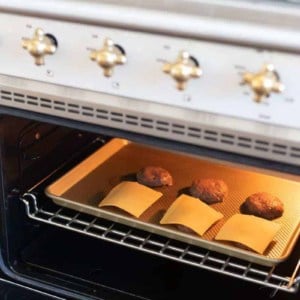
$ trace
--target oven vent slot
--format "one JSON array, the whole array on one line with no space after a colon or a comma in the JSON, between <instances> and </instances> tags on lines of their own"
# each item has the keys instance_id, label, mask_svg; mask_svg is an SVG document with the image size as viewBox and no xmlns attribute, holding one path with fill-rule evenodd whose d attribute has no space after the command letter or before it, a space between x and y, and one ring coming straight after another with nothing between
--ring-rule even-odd
<instances>
[{"instance_id":1,"label":"oven vent slot","mask_svg":"<svg viewBox=\"0 0 300 300\"><path fill-rule=\"evenodd\" d=\"M248 148L252 148L252 139L247 137L242 136L238 136L237 139L237 144L239 147Z\"/></svg>"},{"instance_id":2,"label":"oven vent slot","mask_svg":"<svg viewBox=\"0 0 300 300\"><path fill-rule=\"evenodd\" d=\"M46 108L50 108L51 110L52 106L52 101L49 99L44 98L40 98L40 106Z\"/></svg>"},{"instance_id":3,"label":"oven vent slot","mask_svg":"<svg viewBox=\"0 0 300 300\"><path fill-rule=\"evenodd\" d=\"M129 114L126 114L125 117L125 123L132 126L138 126L138 122L139 120L137 116Z\"/></svg>"},{"instance_id":4,"label":"oven vent slot","mask_svg":"<svg viewBox=\"0 0 300 300\"><path fill-rule=\"evenodd\" d=\"M154 127L154 120L150 118L141 117L140 122L141 126L145 128L153 129Z\"/></svg>"},{"instance_id":5,"label":"oven vent slot","mask_svg":"<svg viewBox=\"0 0 300 300\"><path fill-rule=\"evenodd\" d=\"M96 124L118 128L135 132L139 132L156 136L169 138L178 141L220 149L227 151L231 151L248 155L272 159L300 165L300 147L295 143L286 145L268 140L255 138L250 135L241 135L235 132L220 129L216 130L208 126L199 126L192 124L187 120L183 122L157 118L144 112L143 114L138 114L110 109L97 104L73 103L68 101L33 95L25 94L12 90L2 88L0 91L0 98L3 105L11 106L44 113L56 116L63 117Z\"/></svg>"},{"instance_id":6,"label":"oven vent slot","mask_svg":"<svg viewBox=\"0 0 300 300\"><path fill-rule=\"evenodd\" d=\"M226 144L230 145L234 145L235 143L235 136L231 134L225 133L221 133L220 138L220 142Z\"/></svg>"},{"instance_id":7,"label":"oven vent slot","mask_svg":"<svg viewBox=\"0 0 300 300\"><path fill-rule=\"evenodd\" d=\"M55 110L62 111L66 111L65 103L61 101L54 100L53 103L53 109Z\"/></svg>"},{"instance_id":8,"label":"oven vent slot","mask_svg":"<svg viewBox=\"0 0 300 300\"><path fill-rule=\"evenodd\" d=\"M81 112L83 116L92 117L94 117L94 109L91 107L87 106L83 106L81 107L82 111Z\"/></svg>"},{"instance_id":9,"label":"oven vent slot","mask_svg":"<svg viewBox=\"0 0 300 300\"><path fill-rule=\"evenodd\" d=\"M185 135L186 133L185 126L181 124L175 123L173 123L172 126L172 133L181 135Z\"/></svg>"},{"instance_id":10,"label":"oven vent slot","mask_svg":"<svg viewBox=\"0 0 300 300\"><path fill-rule=\"evenodd\" d=\"M169 132L170 130L170 126L169 122L161 120L156 120L156 130L160 131Z\"/></svg>"},{"instance_id":11,"label":"oven vent slot","mask_svg":"<svg viewBox=\"0 0 300 300\"><path fill-rule=\"evenodd\" d=\"M259 151L261 151L268 152L270 148L270 144L268 142L261 140L255 140L255 143L254 148Z\"/></svg>"},{"instance_id":12,"label":"oven vent slot","mask_svg":"<svg viewBox=\"0 0 300 300\"><path fill-rule=\"evenodd\" d=\"M113 122L123 123L124 119L123 121L123 114L118 112L114 112L112 111L110 115L110 120Z\"/></svg>"},{"instance_id":13,"label":"oven vent slot","mask_svg":"<svg viewBox=\"0 0 300 300\"><path fill-rule=\"evenodd\" d=\"M11 101L13 100L13 97L12 92L5 90L0 90L0 96L1 100L6 101L4 102Z\"/></svg>"},{"instance_id":14,"label":"oven vent slot","mask_svg":"<svg viewBox=\"0 0 300 300\"><path fill-rule=\"evenodd\" d=\"M201 130L200 128L192 127L188 127L187 135L192 138L201 139Z\"/></svg>"},{"instance_id":15,"label":"oven vent slot","mask_svg":"<svg viewBox=\"0 0 300 300\"><path fill-rule=\"evenodd\" d=\"M300 148L295 147L291 147L291 151L290 155L293 157L298 158L300 158Z\"/></svg>"},{"instance_id":16,"label":"oven vent slot","mask_svg":"<svg viewBox=\"0 0 300 300\"><path fill-rule=\"evenodd\" d=\"M100 109L96 109L96 117L101 119L108 120L109 118L109 112L106 110Z\"/></svg>"},{"instance_id":17,"label":"oven vent slot","mask_svg":"<svg viewBox=\"0 0 300 300\"><path fill-rule=\"evenodd\" d=\"M217 142L219 138L219 136L218 132L210 130L204 130L204 139L215 142Z\"/></svg>"},{"instance_id":18,"label":"oven vent slot","mask_svg":"<svg viewBox=\"0 0 300 300\"><path fill-rule=\"evenodd\" d=\"M99 218L58 206L53 203L45 203L45 207L39 203L37 196L33 193L25 193L21 199L25 206L26 213L29 218L34 220L76 232L80 234L103 240L162 257L228 276L230 276L266 287L291 293L296 293L299 288L299 278L297 265L291 277L276 274L276 268L263 266L222 254L218 253L182 242L174 240L148 232L111 221L105 219Z\"/></svg>"},{"instance_id":19,"label":"oven vent slot","mask_svg":"<svg viewBox=\"0 0 300 300\"><path fill-rule=\"evenodd\" d=\"M272 145L272 152L279 155L287 155L287 146L285 145L274 143Z\"/></svg>"}]
</instances>

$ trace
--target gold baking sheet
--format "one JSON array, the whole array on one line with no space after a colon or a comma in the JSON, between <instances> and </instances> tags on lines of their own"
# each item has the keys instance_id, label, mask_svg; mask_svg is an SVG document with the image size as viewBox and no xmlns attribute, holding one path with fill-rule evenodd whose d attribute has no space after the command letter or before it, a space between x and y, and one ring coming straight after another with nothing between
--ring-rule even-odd
<instances>
[{"instance_id":1,"label":"gold baking sheet","mask_svg":"<svg viewBox=\"0 0 300 300\"><path fill-rule=\"evenodd\" d=\"M109 142L56 181L47 187L45 192L56 204L76 210L142 229L218 252L250 261L261 265L272 266L284 261L290 254L299 236L300 226L300 183L293 180L278 177L224 162L163 150L115 138ZM240 212L240 206L247 196L258 191L270 192L280 198L284 203L284 212L283 216L273 221L281 224L281 228L262 256L258 254L224 243L214 241L214 237L228 218L234 214ZM222 179L227 183L229 190L228 197L221 203L210 205L215 209L223 214L224 218L216 223L201 237L197 235L184 233L178 230L173 225L160 225L159 222L166 210L180 194L186 193L194 178L217 178ZM165 168L173 175L174 186L155 188L155 190L162 192L163 196L144 212L138 219L116 208L98 208L99 202L119 183L126 180L135 181L136 172L141 168L148 165L155 165Z\"/></svg>"}]
</instances>

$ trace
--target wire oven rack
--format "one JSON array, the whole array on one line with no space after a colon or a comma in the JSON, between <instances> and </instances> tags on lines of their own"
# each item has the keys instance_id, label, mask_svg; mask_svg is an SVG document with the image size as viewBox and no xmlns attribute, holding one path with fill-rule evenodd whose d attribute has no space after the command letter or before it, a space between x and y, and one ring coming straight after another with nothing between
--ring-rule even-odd
<instances>
[{"instance_id":1,"label":"wire oven rack","mask_svg":"<svg viewBox=\"0 0 300 300\"><path fill-rule=\"evenodd\" d=\"M53 204L44 206L35 193L30 191L22 195L21 199L25 205L27 216L31 219L100 239L166 258L193 266L254 283L272 289L270 296L274 296L279 290L291 293L297 293L300 283L300 258L290 276L284 276L277 274L276 267L267 267L255 264L201 248L177 241L148 232L111 221L97 217L92 216Z\"/></svg>"}]
</instances>

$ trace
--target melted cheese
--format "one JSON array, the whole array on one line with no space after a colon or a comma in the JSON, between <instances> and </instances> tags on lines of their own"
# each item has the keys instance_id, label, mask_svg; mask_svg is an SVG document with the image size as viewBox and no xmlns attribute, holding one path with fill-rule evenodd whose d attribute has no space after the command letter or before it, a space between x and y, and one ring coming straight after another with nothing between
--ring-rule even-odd
<instances>
[{"instance_id":1,"label":"melted cheese","mask_svg":"<svg viewBox=\"0 0 300 300\"><path fill-rule=\"evenodd\" d=\"M191 229L199 235L201 236L215 223L219 220L223 218L223 215L215 210L211 207L200 200L191 196L186 195L182 194L172 204L166 212L160 222L162 224L178 224L183 225Z\"/></svg>"},{"instance_id":2,"label":"melted cheese","mask_svg":"<svg viewBox=\"0 0 300 300\"><path fill-rule=\"evenodd\" d=\"M136 182L125 181L120 183L112 189L104 199L99 203L98 207L112 206L117 207L138 218L141 214L162 196L162 193L140 184Z\"/></svg>"},{"instance_id":3,"label":"melted cheese","mask_svg":"<svg viewBox=\"0 0 300 300\"><path fill-rule=\"evenodd\" d=\"M214 239L219 240L234 242L239 243L253 250L258 253L263 254L263 253L273 239L278 230L280 229L281 225L271 221L251 215L236 214L229 218L226 222L222 227Z\"/></svg>"}]
</instances>

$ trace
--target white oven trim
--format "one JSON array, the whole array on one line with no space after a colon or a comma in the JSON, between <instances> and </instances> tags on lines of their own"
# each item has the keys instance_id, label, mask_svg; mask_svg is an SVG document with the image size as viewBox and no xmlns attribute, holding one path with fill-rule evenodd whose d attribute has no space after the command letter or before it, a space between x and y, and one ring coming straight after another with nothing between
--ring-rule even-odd
<instances>
[{"instance_id":1,"label":"white oven trim","mask_svg":"<svg viewBox=\"0 0 300 300\"><path fill-rule=\"evenodd\" d=\"M142 31L157 32L172 35L205 39L242 45L249 45L267 48L279 49L287 51L300 52L300 33L298 29L300 25L300 11L299 6L276 3L237 1L170 1L170 3L163 1L154 2L150 0L146 1L98 1L88 0L84 1L68 0L47 0L43 1L35 0L29 0L25 2L21 0L0 0L0 11L18 14L60 19L67 21L79 22L91 24L104 25Z\"/></svg>"},{"instance_id":2,"label":"white oven trim","mask_svg":"<svg viewBox=\"0 0 300 300\"><path fill-rule=\"evenodd\" d=\"M30 80L2 75L0 75L0 104L4 106L27 110L58 117L80 121L87 123L96 124L142 134L213 148L292 164L300 166L300 130L281 126L277 126L235 118L180 108L151 102L147 103L132 99L84 90L77 89Z\"/></svg>"}]
</instances>

